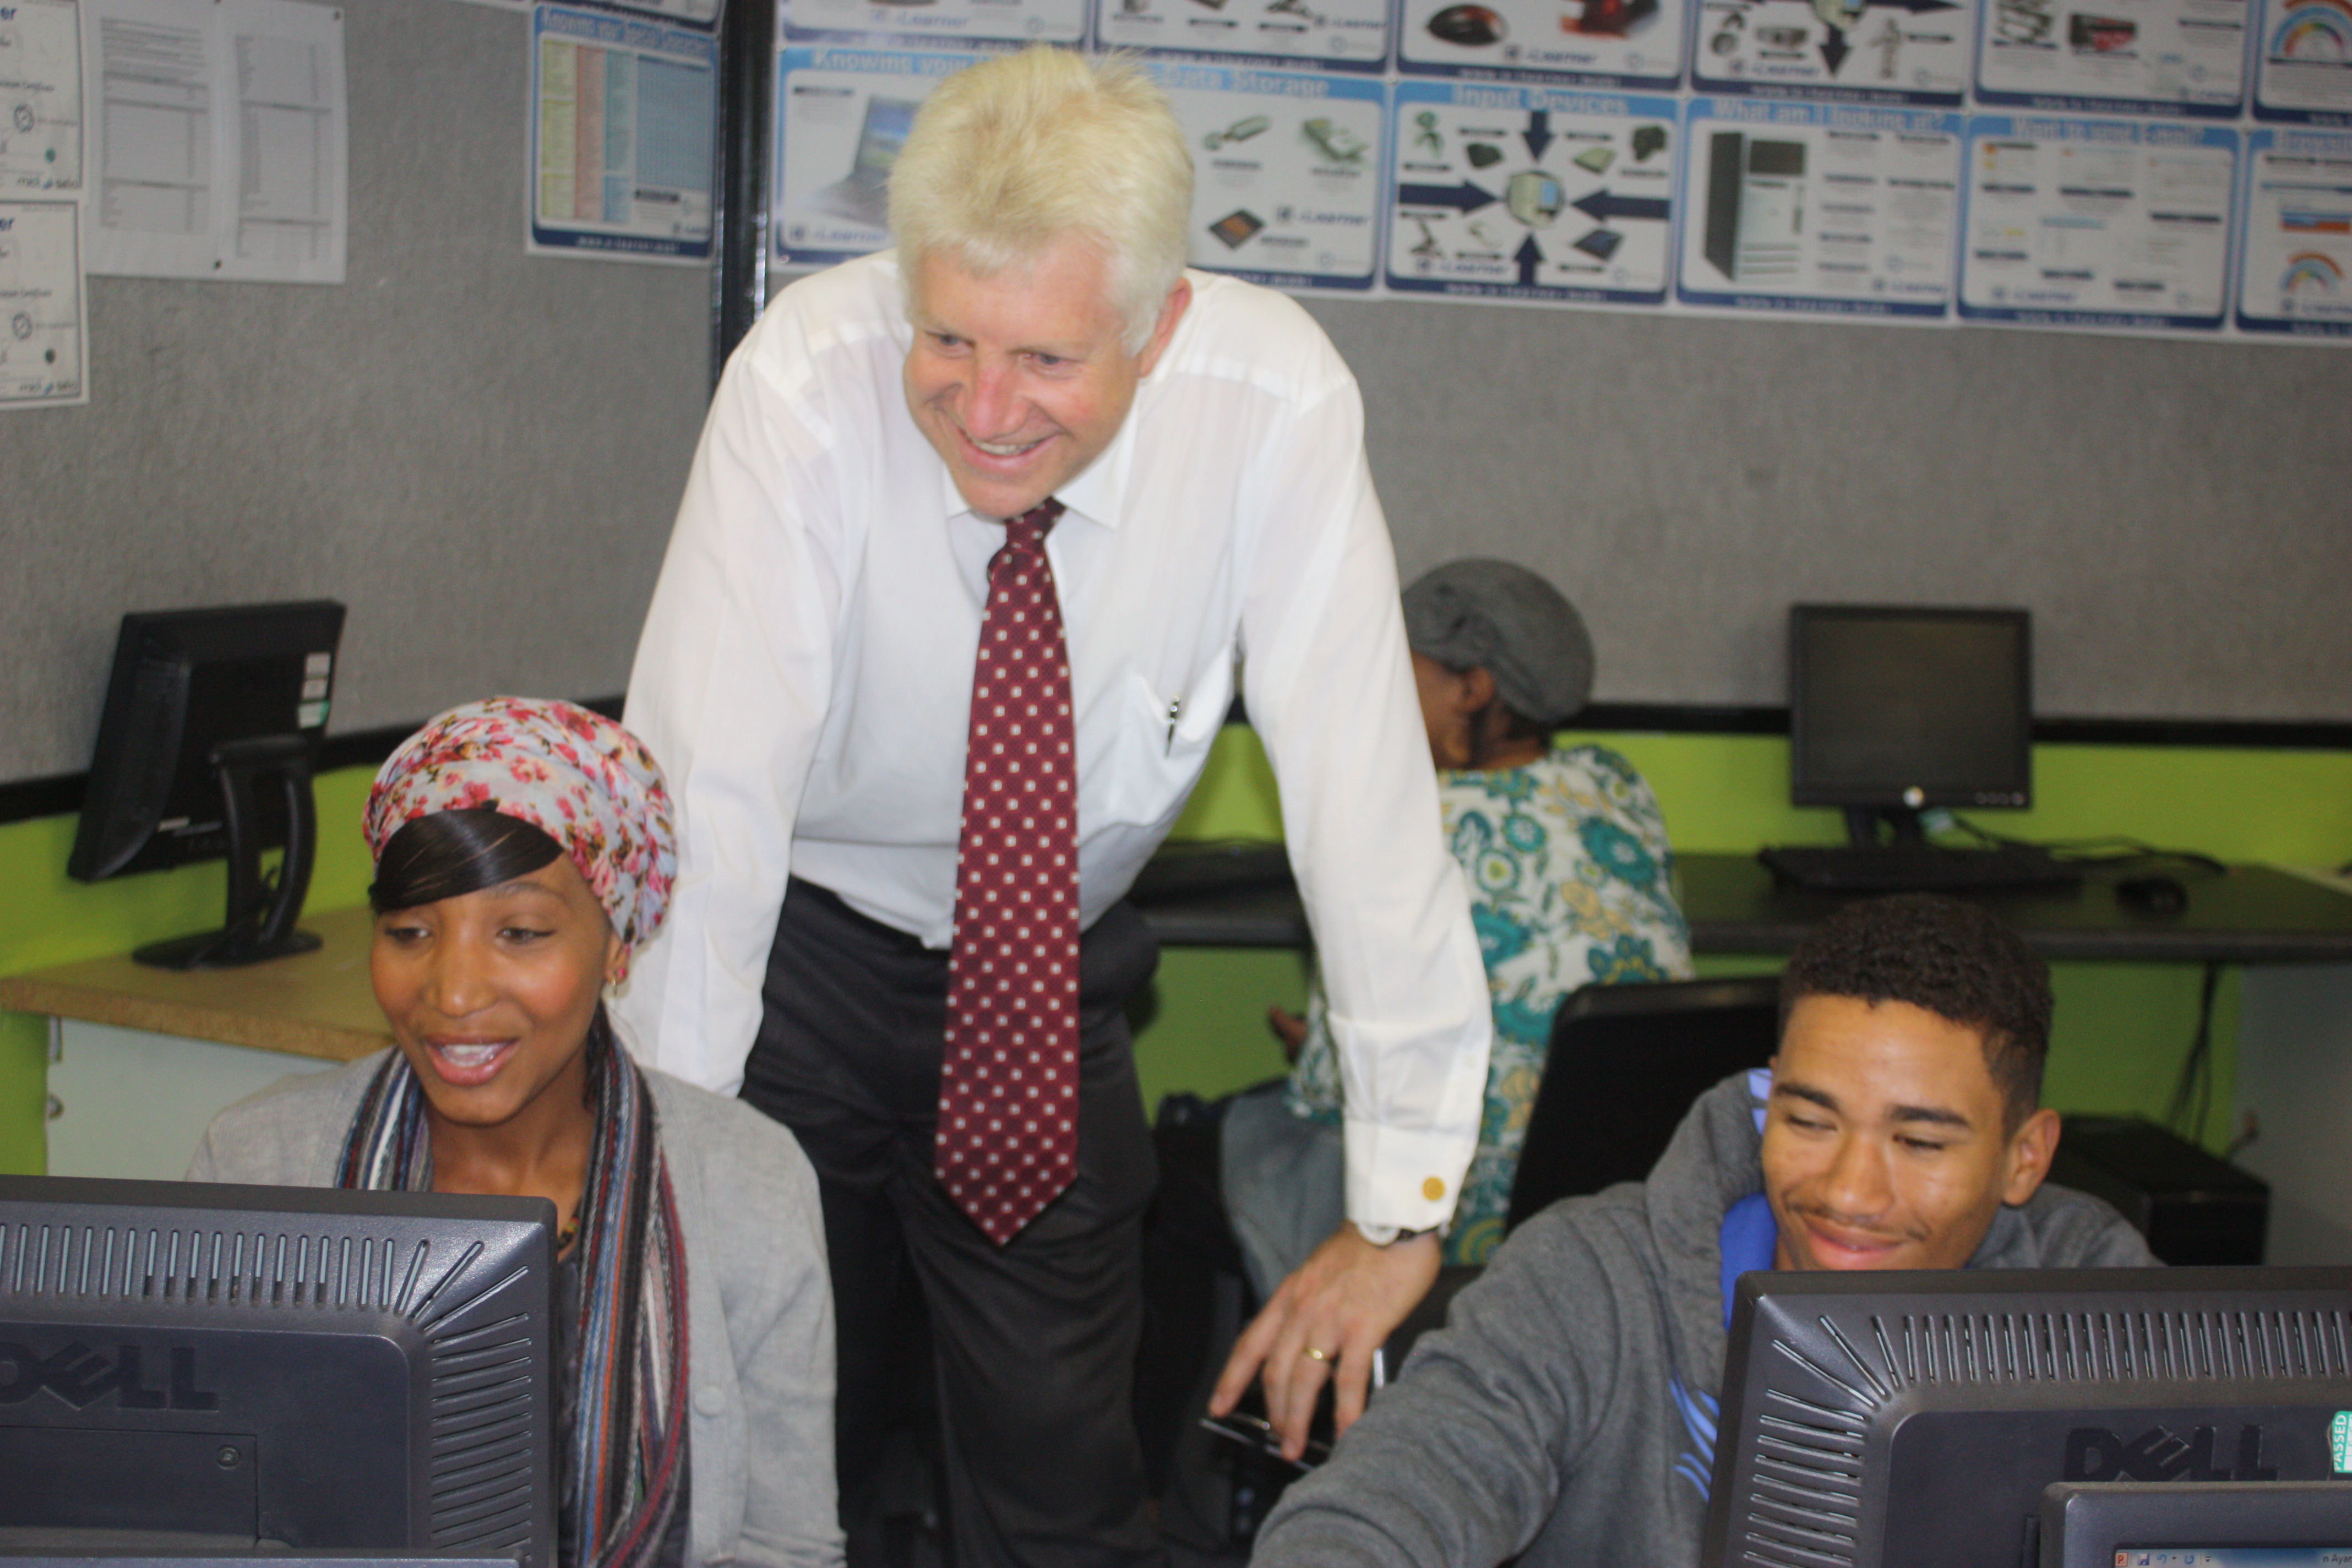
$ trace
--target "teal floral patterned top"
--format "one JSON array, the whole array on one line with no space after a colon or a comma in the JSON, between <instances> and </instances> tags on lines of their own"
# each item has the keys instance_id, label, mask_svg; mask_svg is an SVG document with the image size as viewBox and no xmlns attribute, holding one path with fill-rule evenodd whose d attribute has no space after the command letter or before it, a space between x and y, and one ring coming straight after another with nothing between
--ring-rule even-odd
<instances>
[{"instance_id":1,"label":"teal floral patterned top","mask_svg":"<svg viewBox=\"0 0 2352 1568\"><path fill-rule=\"evenodd\" d=\"M1443 827L1469 885L1472 915L1488 976L1495 1034L1481 1133L1445 1244L1445 1263L1483 1265L1501 1238L1519 1151L1543 1068L1553 1016L1565 995L1585 984L1684 979L1693 975L1687 925L1672 894L1669 840L1654 795L1624 757L1601 746L1559 748L1523 768L1440 772ZM1341 1081L1319 981L1310 993L1307 1037L1293 1073L1287 1100L1294 1115L1335 1125L1340 1120Z\"/></svg>"}]
</instances>

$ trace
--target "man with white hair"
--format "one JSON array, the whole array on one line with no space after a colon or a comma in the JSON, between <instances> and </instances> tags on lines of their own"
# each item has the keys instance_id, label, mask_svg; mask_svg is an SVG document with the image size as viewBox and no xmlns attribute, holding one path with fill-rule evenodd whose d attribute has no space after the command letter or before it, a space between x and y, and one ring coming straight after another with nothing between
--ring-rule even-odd
<instances>
[{"instance_id":1,"label":"man with white hair","mask_svg":"<svg viewBox=\"0 0 2352 1568\"><path fill-rule=\"evenodd\" d=\"M741 1094L793 1129L821 1175L839 1331L838 1461L855 1562L901 1350L901 1281L918 1283L931 1323L954 1557L961 1564L1116 1563L1156 1558L1129 1395L1140 1311L1139 1234L1154 1168L1120 1005L1150 975L1157 947L1122 895L1181 810L1230 702L1234 664L1279 780L1291 858L1317 931L1349 1097L1348 1224L1277 1294L1252 1339L1276 1418L1300 1437L1317 1391L1336 1371L1344 1416L1360 1410L1370 1352L1425 1289L1476 1133L1489 1029L1464 889L1444 849L1399 613L1393 558L1365 463L1354 381L1311 318L1279 294L1183 269L1192 181L1188 148L1163 94L1134 67L1042 48L994 58L940 85L896 163L889 205L898 249L802 280L782 292L731 360L713 405L637 655L626 718L669 770L684 837L675 913L618 1008L637 1050L680 1076Z\"/></svg>"}]
</instances>

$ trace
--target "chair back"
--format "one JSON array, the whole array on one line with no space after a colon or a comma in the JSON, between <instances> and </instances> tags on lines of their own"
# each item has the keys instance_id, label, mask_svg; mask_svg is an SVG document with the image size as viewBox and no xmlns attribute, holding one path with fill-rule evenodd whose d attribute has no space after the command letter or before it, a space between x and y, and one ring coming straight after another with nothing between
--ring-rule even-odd
<instances>
[{"instance_id":1,"label":"chair back","mask_svg":"<svg viewBox=\"0 0 2352 1568\"><path fill-rule=\"evenodd\" d=\"M1510 1229L1561 1197L1591 1193L1621 1181L1644 1179L1697 1096L1735 1071L1767 1066L1778 1045L1778 977L1769 976L1589 986L1570 994L1556 1016L1544 1073L1517 1171L1507 1226Z\"/></svg>"}]
</instances>

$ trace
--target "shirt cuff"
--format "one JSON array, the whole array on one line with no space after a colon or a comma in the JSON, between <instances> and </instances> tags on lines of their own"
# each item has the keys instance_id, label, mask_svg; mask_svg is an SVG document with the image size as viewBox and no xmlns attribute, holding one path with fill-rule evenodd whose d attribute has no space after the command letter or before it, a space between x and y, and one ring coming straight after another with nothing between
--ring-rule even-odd
<instances>
[{"instance_id":1,"label":"shirt cuff","mask_svg":"<svg viewBox=\"0 0 2352 1568\"><path fill-rule=\"evenodd\" d=\"M1402 1232L1436 1229L1450 1221L1475 1142L1475 1129L1461 1133L1399 1130L1350 1117L1345 1121L1347 1217L1375 1243Z\"/></svg>"}]
</instances>

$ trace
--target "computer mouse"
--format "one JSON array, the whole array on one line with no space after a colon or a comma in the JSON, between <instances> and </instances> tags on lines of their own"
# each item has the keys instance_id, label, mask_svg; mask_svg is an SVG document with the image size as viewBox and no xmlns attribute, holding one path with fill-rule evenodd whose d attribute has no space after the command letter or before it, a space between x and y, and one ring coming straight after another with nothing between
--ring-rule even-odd
<instances>
[{"instance_id":1,"label":"computer mouse","mask_svg":"<svg viewBox=\"0 0 2352 1568\"><path fill-rule=\"evenodd\" d=\"M1426 25L1427 31L1440 40L1465 47L1479 47L1494 44L1502 38L1506 30L1503 19L1496 12L1484 5L1465 3L1448 5L1433 16Z\"/></svg>"},{"instance_id":2,"label":"computer mouse","mask_svg":"<svg viewBox=\"0 0 2352 1568\"><path fill-rule=\"evenodd\" d=\"M2163 875L2148 875L2123 879L2115 886L2118 902L2147 913L2163 916L2178 915L2186 910L2189 901L2187 890L2181 882L2171 877Z\"/></svg>"}]
</instances>

